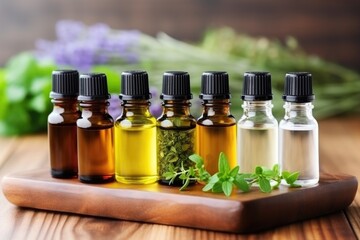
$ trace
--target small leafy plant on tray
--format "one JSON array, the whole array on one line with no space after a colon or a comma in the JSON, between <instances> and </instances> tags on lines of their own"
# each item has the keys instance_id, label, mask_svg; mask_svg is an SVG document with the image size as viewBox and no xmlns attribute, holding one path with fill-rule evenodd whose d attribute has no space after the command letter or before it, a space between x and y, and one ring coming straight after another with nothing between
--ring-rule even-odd
<instances>
[{"instance_id":1,"label":"small leafy plant on tray","mask_svg":"<svg viewBox=\"0 0 360 240\"><path fill-rule=\"evenodd\" d=\"M275 164L272 169L264 168L266 167L257 166L254 173L243 173L239 172L239 165L231 169L226 156L222 151L219 156L218 165L218 172L212 175L204 168L204 161L202 157L196 154L189 156L189 158L195 165L188 168L181 167L179 172L167 172L162 175L168 180L170 180L170 184L177 178L183 179L183 186L179 189L184 191L192 180L206 184L202 189L204 191L211 191L215 193L223 193L227 196L230 196L234 187L244 192L249 192L251 187L254 185L258 185L261 192L268 193L278 188L282 180L285 180L290 187L302 187L294 182L299 178L299 172L292 172L284 171L280 173L279 165Z\"/></svg>"}]
</instances>

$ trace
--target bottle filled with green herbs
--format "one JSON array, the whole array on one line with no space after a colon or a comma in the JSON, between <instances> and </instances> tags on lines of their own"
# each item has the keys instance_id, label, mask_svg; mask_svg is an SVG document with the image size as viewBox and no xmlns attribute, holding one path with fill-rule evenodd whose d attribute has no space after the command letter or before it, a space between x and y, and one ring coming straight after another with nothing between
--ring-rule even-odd
<instances>
[{"instance_id":1,"label":"bottle filled with green herbs","mask_svg":"<svg viewBox=\"0 0 360 240\"><path fill-rule=\"evenodd\" d=\"M202 100L203 109L202 114L197 120L197 153L204 158L205 167L210 174L215 174L218 170L218 160L220 152L224 152L228 159L230 167L233 168L237 165L236 152L236 121L230 110L230 101L229 78L227 72L215 71L207 71L202 74L200 99Z\"/></svg>"},{"instance_id":2,"label":"bottle filled with green herbs","mask_svg":"<svg viewBox=\"0 0 360 240\"><path fill-rule=\"evenodd\" d=\"M196 127L196 119L191 115L190 110L192 96L190 88L190 77L187 72L179 71L169 71L164 73L163 77L162 92L160 97L163 102L163 110L162 114L157 120L157 153L160 179L159 182L163 184L172 185L182 185L184 180L177 178L168 181L164 175L167 172L172 172L176 173L195 165L189 158L189 156L195 153L196 144L195 139L196 135L195 131Z\"/></svg>"}]
</instances>

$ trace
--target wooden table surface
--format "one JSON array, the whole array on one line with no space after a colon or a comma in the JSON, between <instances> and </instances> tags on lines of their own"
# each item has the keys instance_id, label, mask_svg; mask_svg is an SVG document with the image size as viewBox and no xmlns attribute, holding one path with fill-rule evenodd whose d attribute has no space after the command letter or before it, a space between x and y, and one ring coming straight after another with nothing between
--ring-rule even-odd
<instances>
[{"instance_id":1,"label":"wooden table surface","mask_svg":"<svg viewBox=\"0 0 360 240\"><path fill-rule=\"evenodd\" d=\"M2 192L0 194L0 239L108 239L243 239L247 238L256 239L360 239L360 195L358 190L355 199L350 207L340 212L318 218L292 224L254 234L245 235L241 234L233 234L161 225L91 217L36 210L18 208L7 201ZM320 164L322 172L350 174L360 179L360 116L342 119L337 118L320 121ZM0 138L0 178L8 174L30 169L49 168L47 138L45 134L6 138Z\"/></svg>"}]
</instances>

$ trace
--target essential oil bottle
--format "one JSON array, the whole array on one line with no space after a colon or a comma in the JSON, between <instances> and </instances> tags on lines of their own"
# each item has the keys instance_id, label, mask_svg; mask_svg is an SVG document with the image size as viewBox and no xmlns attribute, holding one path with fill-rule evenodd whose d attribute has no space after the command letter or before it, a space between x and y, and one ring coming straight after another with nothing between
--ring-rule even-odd
<instances>
[{"instance_id":1,"label":"essential oil bottle","mask_svg":"<svg viewBox=\"0 0 360 240\"><path fill-rule=\"evenodd\" d=\"M115 126L115 149L116 179L118 182L130 184L147 184L156 182L158 178L157 153L156 148L156 120L149 111L151 95L149 91L148 74L144 71L124 71L121 77L121 92L119 97L122 102L122 114L116 119Z\"/></svg>"},{"instance_id":2,"label":"essential oil bottle","mask_svg":"<svg viewBox=\"0 0 360 240\"><path fill-rule=\"evenodd\" d=\"M283 98L285 102L285 114L284 119L281 120L279 126L279 141L280 167L282 171L286 170L292 172L299 171L300 174L298 179L295 183L304 186L309 186L317 184L319 180L319 157L318 134L318 124L312 114L313 105L312 102L315 99L312 88L312 74L305 72L294 72L292 73L286 73L285 80L284 93Z\"/></svg>"},{"instance_id":3,"label":"essential oil bottle","mask_svg":"<svg viewBox=\"0 0 360 240\"><path fill-rule=\"evenodd\" d=\"M50 157L51 173L52 177L57 178L73 178L77 177L78 171L77 146L77 138L76 121L80 116L80 112L78 108L77 99L79 87L79 73L75 70L57 70L52 72L52 90L50 93L51 102L53 103L53 109L48 118L48 136Z\"/></svg>"},{"instance_id":4,"label":"essential oil bottle","mask_svg":"<svg viewBox=\"0 0 360 240\"><path fill-rule=\"evenodd\" d=\"M245 72L244 75L242 101L243 99L243 114L238 122L237 129L237 139L238 161L241 172L250 173L254 172L256 166L262 166L271 169L273 165L278 164L278 123L272 114L272 100L273 98L271 84L271 74L267 72Z\"/></svg>"},{"instance_id":5,"label":"essential oil bottle","mask_svg":"<svg viewBox=\"0 0 360 240\"><path fill-rule=\"evenodd\" d=\"M79 178L80 181L86 183L104 183L114 181L114 161L113 138L113 119L108 113L108 100L110 96L108 92L106 75L101 73L92 73L90 74L84 74L80 75L79 95L78 99L81 110L81 117L77 122L78 148Z\"/></svg>"},{"instance_id":6,"label":"essential oil bottle","mask_svg":"<svg viewBox=\"0 0 360 240\"><path fill-rule=\"evenodd\" d=\"M218 160L220 152L224 152L228 159L231 169L237 165L236 152L236 121L230 112L230 103L229 78L227 72L217 71L207 71L202 74L201 83L201 91L200 98L202 101L203 109L202 114L197 121L197 151L199 155L203 157L205 167L211 175L218 171Z\"/></svg>"},{"instance_id":7,"label":"essential oil bottle","mask_svg":"<svg viewBox=\"0 0 360 240\"><path fill-rule=\"evenodd\" d=\"M160 183L168 185L171 182L162 175L167 172L180 172L182 166L186 169L195 164L188 157L195 153L196 144L195 139L196 135L195 131L196 127L196 119L191 115L190 110L192 96L190 88L190 77L187 72L177 71L168 71L163 74L162 93L160 97L162 100L163 111L161 116L157 120L157 153L159 169ZM179 179L175 179L170 185L183 185L183 180Z\"/></svg>"}]
</instances>

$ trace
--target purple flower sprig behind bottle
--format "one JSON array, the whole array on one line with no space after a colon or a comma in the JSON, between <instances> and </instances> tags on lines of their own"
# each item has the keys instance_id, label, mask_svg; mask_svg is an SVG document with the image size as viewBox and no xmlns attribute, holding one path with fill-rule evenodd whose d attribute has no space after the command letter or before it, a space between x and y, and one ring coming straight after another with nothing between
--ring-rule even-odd
<instances>
[{"instance_id":1,"label":"purple flower sprig behind bottle","mask_svg":"<svg viewBox=\"0 0 360 240\"><path fill-rule=\"evenodd\" d=\"M109 63L113 61L121 61L124 63L137 63L139 58L135 50L139 45L140 33L135 30L127 30L115 31L105 24L100 23L91 26L87 26L80 22L68 20L61 20L56 25L56 33L57 39L54 41L50 41L42 39L38 40L36 44L38 56L53 59L58 66L70 66L77 69L82 72L85 72L90 70L92 66Z\"/></svg>"},{"instance_id":2,"label":"purple flower sprig behind bottle","mask_svg":"<svg viewBox=\"0 0 360 240\"><path fill-rule=\"evenodd\" d=\"M154 87L150 87L150 92L152 95L150 110L151 114L156 118L157 118L161 115L162 111L162 107L157 88ZM121 102L118 95L114 94L112 94L110 99L109 100L109 104L108 111L111 116L112 116L114 120L121 114L122 110Z\"/></svg>"}]
</instances>

